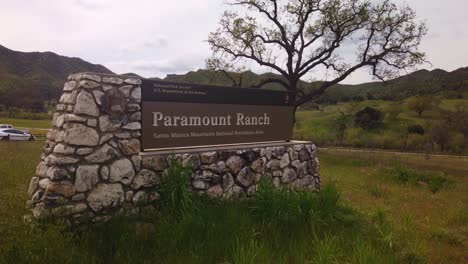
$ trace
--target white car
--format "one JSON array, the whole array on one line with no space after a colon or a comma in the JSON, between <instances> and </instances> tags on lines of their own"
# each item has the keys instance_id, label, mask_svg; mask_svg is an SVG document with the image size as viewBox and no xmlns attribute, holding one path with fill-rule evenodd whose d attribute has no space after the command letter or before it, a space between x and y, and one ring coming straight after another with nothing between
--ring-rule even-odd
<instances>
[{"instance_id":1,"label":"white car","mask_svg":"<svg viewBox=\"0 0 468 264\"><path fill-rule=\"evenodd\" d=\"M0 140L23 141L33 141L37 139L32 135L26 132L11 128L0 128Z\"/></svg>"},{"instance_id":2,"label":"white car","mask_svg":"<svg viewBox=\"0 0 468 264\"><path fill-rule=\"evenodd\" d=\"M13 129L14 128L13 125L9 124L0 124L0 129L8 128Z\"/></svg>"}]
</instances>

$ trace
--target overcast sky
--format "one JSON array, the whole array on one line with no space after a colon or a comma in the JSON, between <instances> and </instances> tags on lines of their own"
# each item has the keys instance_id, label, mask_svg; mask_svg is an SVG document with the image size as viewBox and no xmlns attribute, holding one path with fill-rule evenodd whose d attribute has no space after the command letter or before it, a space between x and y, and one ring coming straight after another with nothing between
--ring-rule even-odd
<instances>
[{"instance_id":1,"label":"overcast sky","mask_svg":"<svg viewBox=\"0 0 468 264\"><path fill-rule=\"evenodd\" d=\"M51 51L65 56L78 57L93 63L102 64L117 73L133 72L146 77L163 77L169 73L182 73L204 67L204 59L210 55L209 46L205 43L208 33L215 30L223 8L222 0L42 0L0 0L0 44L14 50L23 51ZM422 50L426 52L432 65L422 66L427 69L440 68L450 71L468 66L468 0L396 0L400 3L404 2L415 9L419 18L427 21L429 32L422 45ZM367 72L361 71L348 78L344 83L359 83L372 80ZM317 72L309 78L324 79L324 73Z\"/></svg>"}]
</instances>

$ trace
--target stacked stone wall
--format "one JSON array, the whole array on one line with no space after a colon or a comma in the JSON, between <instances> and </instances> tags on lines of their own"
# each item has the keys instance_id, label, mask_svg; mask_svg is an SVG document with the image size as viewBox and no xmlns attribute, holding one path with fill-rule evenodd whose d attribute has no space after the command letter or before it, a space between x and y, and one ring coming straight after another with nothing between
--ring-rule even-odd
<instances>
[{"instance_id":1,"label":"stacked stone wall","mask_svg":"<svg viewBox=\"0 0 468 264\"><path fill-rule=\"evenodd\" d=\"M157 207L159 196L158 192L164 172L168 167L172 158L179 159L182 163L194 167L191 182L194 191L221 198L236 198L254 194L260 181L265 177L276 186L297 189L318 189L320 185L319 164L314 144L305 143L298 144L286 143L273 146L241 149L235 147L214 151L203 152L192 150L182 154L173 154L168 151L164 154L140 152L141 126L141 79L122 76L84 73L72 75L64 86L63 92L52 121L53 127L48 133L41 160L36 170L36 174L31 180L28 192L30 197L28 204L35 218L62 217L74 224L90 220L97 221L109 219L112 215L128 212L137 212L142 206Z\"/></svg>"}]
</instances>

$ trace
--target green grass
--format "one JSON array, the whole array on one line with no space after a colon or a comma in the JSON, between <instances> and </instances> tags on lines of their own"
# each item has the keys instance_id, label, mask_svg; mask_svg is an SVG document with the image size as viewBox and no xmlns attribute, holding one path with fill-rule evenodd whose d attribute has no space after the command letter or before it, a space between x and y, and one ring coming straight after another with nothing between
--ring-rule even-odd
<instances>
[{"instance_id":1,"label":"green grass","mask_svg":"<svg viewBox=\"0 0 468 264\"><path fill-rule=\"evenodd\" d=\"M11 124L16 127L31 128L49 129L52 127L51 120L47 119L48 120L36 120L20 119L4 118L0 118L0 124Z\"/></svg>"},{"instance_id":2,"label":"green grass","mask_svg":"<svg viewBox=\"0 0 468 264\"><path fill-rule=\"evenodd\" d=\"M28 184L39 158L42 144L34 142L0 142L0 149L5 155L0 161L0 257L0 263L428 263L462 263L466 257L467 213L467 181L464 171L448 171L443 174L450 184L444 185L434 194L428 187L409 183L403 183L388 175L388 171L399 167L433 177L445 168L443 162L430 173L426 173L419 169L425 167L423 161L408 159L397 160L383 156L343 153L335 151L320 152L322 177L325 186L321 192L294 192L276 189L268 183L262 183L256 196L251 199L232 201L213 200L187 191L188 169L176 164L166 175L161 192L160 207L157 211L145 211L138 217L116 218L108 223L89 226L73 231L60 224L36 226L30 226L22 222L22 217L27 211L24 206Z\"/></svg>"}]
</instances>

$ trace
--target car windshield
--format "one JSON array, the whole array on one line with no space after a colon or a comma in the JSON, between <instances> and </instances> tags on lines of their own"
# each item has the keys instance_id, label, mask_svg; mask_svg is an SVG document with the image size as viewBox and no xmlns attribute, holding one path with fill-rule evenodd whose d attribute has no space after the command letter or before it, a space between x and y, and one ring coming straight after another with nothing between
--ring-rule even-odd
<instances>
[{"instance_id":1,"label":"car windshield","mask_svg":"<svg viewBox=\"0 0 468 264\"><path fill-rule=\"evenodd\" d=\"M8 133L17 134L26 134L22 131L11 129L8 130L4 130L4 132Z\"/></svg>"}]
</instances>

